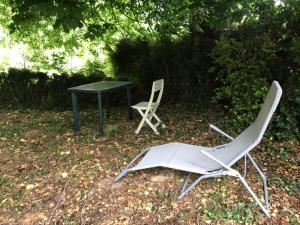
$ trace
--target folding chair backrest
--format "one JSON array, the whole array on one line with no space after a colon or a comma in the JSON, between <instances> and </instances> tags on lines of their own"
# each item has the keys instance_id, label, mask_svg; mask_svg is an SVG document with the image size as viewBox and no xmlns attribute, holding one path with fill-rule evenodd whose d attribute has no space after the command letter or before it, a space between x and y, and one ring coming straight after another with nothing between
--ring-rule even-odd
<instances>
[{"instance_id":1,"label":"folding chair backrest","mask_svg":"<svg viewBox=\"0 0 300 225\"><path fill-rule=\"evenodd\" d=\"M260 142L271 119L273 114L276 109L282 94L282 89L277 81L273 81L272 85L270 89L258 115L254 123L252 124L236 138L226 146L226 148L214 152L214 155L220 160L230 166L232 165L246 154L256 146Z\"/></svg>"},{"instance_id":2,"label":"folding chair backrest","mask_svg":"<svg viewBox=\"0 0 300 225\"><path fill-rule=\"evenodd\" d=\"M153 82L151 95L150 97L149 104L155 103L158 106L160 103L162 97L164 86L164 79L159 79L161 80L157 80ZM157 96L156 100L154 99L156 92L159 92Z\"/></svg>"}]
</instances>

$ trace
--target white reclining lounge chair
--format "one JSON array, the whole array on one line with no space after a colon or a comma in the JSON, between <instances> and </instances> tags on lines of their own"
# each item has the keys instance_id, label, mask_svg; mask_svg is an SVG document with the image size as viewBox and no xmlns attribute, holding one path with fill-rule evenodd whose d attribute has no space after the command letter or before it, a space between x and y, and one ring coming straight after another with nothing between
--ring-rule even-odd
<instances>
[{"instance_id":1,"label":"white reclining lounge chair","mask_svg":"<svg viewBox=\"0 0 300 225\"><path fill-rule=\"evenodd\" d=\"M161 121L159 117L157 116L156 111L160 103L162 97L164 86L164 81L165 80L161 79L153 82L151 95L150 98L149 102L141 102L135 105L131 106L131 107L135 109L141 114L142 118L142 119L138 127L134 133L138 134L145 123L147 123L153 130L156 134L160 134L159 133L157 129L160 124L163 128L165 128L165 124ZM154 118L157 122L154 124L150 121ZM158 94L155 101L155 96L157 92Z\"/></svg>"},{"instance_id":2,"label":"white reclining lounge chair","mask_svg":"<svg viewBox=\"0 0 300 225\"><path fill-rule=\"evenodd\" d=\"M246 130L241 133L238 137L234 138L223 132L216 127L210 124L211 128L224 135L231 140L228 144L217 146L212 148L193 145L180 143L172 143L155 146L145 149L129 163L127 167L115 178L115 182L124 176L127 172L132 171L156 167L165 167L189 172L181 190L179 198L181 198L185 195L198 183L203 179L211 177L228 176L233 176L238 178L267 216L270 217L269 210L268 196L266 178L251 156L249 152L260 142L274 112L278 104L282 94L282 90L278 82L274 81L268 93L264 103L256 119ZM261 202L257 196L248 185L245 179L247 163L247 157L261 176L263 182L264 202ZM244 177L236 170L231 166L243 157L245 158L244 167ZM189 178L191 173L202 174L192 184L188 185ZM136 164L132 167L133 163L144 154L146 155Z\"/></svg>"}]
</instances>

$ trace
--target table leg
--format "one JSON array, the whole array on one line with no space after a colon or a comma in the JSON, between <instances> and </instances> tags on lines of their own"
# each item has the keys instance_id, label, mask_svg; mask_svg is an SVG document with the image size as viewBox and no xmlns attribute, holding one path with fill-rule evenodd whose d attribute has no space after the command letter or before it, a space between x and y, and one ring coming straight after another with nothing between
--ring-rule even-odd
<instances>
[{"instance_id":1,"label":"table leg","mask_svg":"<svg viewBox=\"0 0 300 225\"><path fill-rule=\"evenodd\" d=\"M99 113L99 134L102 135L104 134L104 118L103 114L102 99L101 93L98 93L97 96L98 105Z\"/></svg>"},{"instance_id":2,"label":"table leg","mask_svg":"<svg viewBox=\"0 0 300 225\"><path fill-rule=\"evenodd\" d=\"M133 114L131 106L132 104L131 90L131 86L128 86L126 87L127 91L127 99L128 115L128 119L131 120L133 119Z\"/></svg>"},{"instance_id":3,"label":"table leg","mask_svg":"<svg viewBox=\"0 0 300 225\"><path fill-rule=\"evenodd\" d=\"M72 93L72 103L73 119L73 128L75 132L78 132L80 129L79 118L78 103L78 99L76 93Z\"/></svg>"},{"instance_id":4,"label":"table leg","mask_svg":"<svg viewBox=\"0 0 300 225\"><path fill-rule=\"evenodd\" d=\"M109 93L106 93L105 96L105 100L106 110L106 114L107 118L110 118L110 108L109 101L110 97Z\"/></svg>"}]
</instances>

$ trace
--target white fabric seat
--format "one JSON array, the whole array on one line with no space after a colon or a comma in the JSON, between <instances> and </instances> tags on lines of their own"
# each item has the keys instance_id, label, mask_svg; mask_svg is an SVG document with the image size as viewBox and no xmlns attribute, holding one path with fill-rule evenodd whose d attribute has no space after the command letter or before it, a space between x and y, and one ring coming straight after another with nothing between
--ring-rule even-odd
<instances>
[{"instance_id":1,"label":"white fabric seat","mask_svg":"<svg viewBox=\"0 0 300 225\"><path fill-rule=\"evenodd\" d=\"M207 174L207 171L211 171L216 170L221 168L221 166L212 160L207 158L200 150L209 150L210 148L199 146L181 143L170 143L168 144L151 147L147 154L141 160L137 165L128 170L131 171L150 168L157 167L164 167L176 169L196 173Z\"/></svg>"},{"instance_id":2,"label":"white fabric seat","mask_svg":"<svg viewBox=\"0 0 300 225\"><path fill-rule=\"evenodd\" d=\"M262 210L268 217L270 216L269 209L267 185L266 178L254 160L249 153L261 140L265 131L280 100L282 94L282 90L278 82L274 81L270 89L258 115L255 121L246 129L238 137L234 138L212 125L209 127L222 134L232 141L224 145L213 147L206 147L180 143L172 143L155 146L145 149L128 164L115 179L115 182L124 176L127 172L132 171L156 167L165 167L185 171L189 173L182 187L179 198L185 195L198 183L203 179L211 177L228 176L233 176L238 178ZM261 177L263 182L264 200L262 203L245 180L247 168L247 159L249 159ZM244 177L236 170L230 167L243 157L245 158L244 167ZM188 184L190 173L202 174L190 185ZM144 157L135 165L133 165L142 155Z\"/></svg>"}]
</instances>

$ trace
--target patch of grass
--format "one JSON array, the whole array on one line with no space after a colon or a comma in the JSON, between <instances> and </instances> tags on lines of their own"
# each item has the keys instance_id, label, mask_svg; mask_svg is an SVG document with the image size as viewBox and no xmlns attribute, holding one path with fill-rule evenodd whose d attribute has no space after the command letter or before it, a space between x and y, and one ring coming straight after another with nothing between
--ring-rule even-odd
<instances>
[{"instance_id":1,"label":"patch of grass","mask_svg":"<svg viewBox=\"0 0 300 225\"><path fill-rule=\"evenodd\" d=\"M88 160L92 160L94 157L94 155L90 154L85 154L82 159L84 161Z\"/></svg>"},{"instance_id":2,"label":"patch of grass","mask_svg":"<svg viewBox=\"0 0 300 225\"><path fill-rule=\"evenodd\" d=\"M19 200L24 194L24 190L20 189L16 189L14 186L14 182L13 179L5 177L6 176L0 175L0 185L1 189L0 194L0 206L3 206L11 204L11 201L14 200Z\"/></svg>"},{"instance_id":3,"label":"patch of grass","mask_svg":"<svg viewBox=\"0 0 300 225\"><path fill-rule=\"evenodd\" d=\"M193 136L197 135L197 132L193 130L190 130L189 133L189 135Z\"/></svg>"},{"instance_id":4,"label":"patch of grass","mask_svg":"<svg viewBox=\"0 0 300 225\"><path fill-rule=\"evenodd\" d=\"M121 131L120 126L117 124L108 124L106 128L105 129L105 133L110 136L113 136L120 133Z\"/></svg>"},{"instance_id":5,"label":"patch of grass","mask_svg":"<svg viewBox=\"0 0 300 225\"><path fill-rule=\"evenodd\" d=\"M59 123L55 123L47 124L45 129L47 133L51 133L58 134L62 133L68 130L69 129L70 129L68 125L64 124L62 124L58 122Z\"/></svg>"},{"instance_id":6,"label":"patch of grass","mask_svg":"<svg viewBox=\"0 0 300 225\"><path fill-rule=\"evenodd\" d=\"M214 200L222 198L222 191L217 189L212 189L209 193L209 197L210 199L214 199Z\"/></svg>"},{"instance_id":7,"label":"patch of grass","mask_svg":"<svg viewBox=\"0 0 300 225\"><path fill-rule=\"evenodd\" d=\"M179 221L182 222L184 221L184 218L185 216L183 212L179 212L179 214L177 216Z\"/></svg>"},{"instance_id":8,"label":"patch of grass","mask_svg":"<svg viewBox=\"0 0 300 225\"><path fill-rule=\"evenodd\" d=\"M287 161L291 159L290 155L292 151L292 149L288 147L278 147L274 145L269 145L267 148L268 152L272 155L277 157L284 161Z\"/></svg>"},{"instance_id":9,"label":"patch of grass","mask_svg":"<svg viewBox=\"0 0 300 225\"><path fill-rule=\"evenodd\" d=\"M33 173L33 178L39 178L44 176L48 174L50 172L46 169L42 168L37 170Z\"/></svg>"},{"instance_id":10,"label":"patch of grass","mask_svg":"<svg viewBox=\"0 0 300 225\"><path fill-rule=\"evenodd\" d=\"M114 145L109 145L110 150L111 150L124 158L130 159L131 157L125 152L123 152L119 151L118 147L113 144Z\"/></svg>"},{"instance_id":11,"label":"patch of grass","mask_svg":"<svg viewBox=\"0 0 300 225\"><path fill-rule=\"evenodd\" d=\"M20 134L24 133L24 128L23 128L20 126L12 124L6 125L1 125L0 123L0 136L5 137L19 136Z\"/></svg>"},{"instance_id":12,"label":"patch of grass","mask_svg":"<svg viewBox=\"0 0 300 225\"><path fill-rule=\"evenodd\" d=\"M81 144L89 144L94 143L96 139L98 136L98 135L97 131L93 130L92 132L88 132L84 131L79 134L80 135L75 136L76 143L77 142Z\"/></svg>"},{"instance_id":13,"label":"patch of grass","mask_svg":"<svg viewBox=\"0 0 300 225\"><path fill-rule=\"evenodd\" d=\"M158 190L157 189L156 194L159 198L164 198L168 196L168 192Z\"/></svg>"},{"instance_id":14,"label":"patch of grass","mask_svg":"<svg viewBox=\"0 0 300 225\"><path fill-rule=\"evenodd\" d=\"M58 141L53 138L49 138L47 144L48 151L49 150L53 151L57 150L60 144Z\"/></svg>"},{"instance_id":15,"label":"patch of grass","mask_svg":"<svg viewBox=\"0 0 300 225\"><path fill-rule=\"evenodd\" d=\"M5 177L1 175L0 176L0 185L3 186L7 184L11 184L11 179Z\"/></svg>"},{"instance_id":16,"label":"patch of grass","mask_svg":"<svg viewBox=\"0 0 300 225\"><path fill-rule=\"evenodd\" d=\"M63 219L63 224L70 225L75 225L76 224L75 220L76 222L76 217L74 216L70 216L66 215Z\"/></svg>"},{"instance_id":17,"label":"patch of grass","mask_svg":"<svg viewBox=\"0 0 300 225\"><path fill-rule=\"evenodd\" d=\"M10 189L10 191L14 199L19 201L20 200L23 195L24 197L24 190L20 189L18 189L12 188L14 189Z\"/></svg>"},{"instance_id":18,"label":"patch of grass","mask_svg":"<svg viewBox=\"0 0 300 225\"><path fill-rule=\"evenodd\" d=\"M204 216L205 220L212 220L210 219L225 221L235 221L239 223L253 223L255 218L255 217L252 212L253 204L238 203L237 205L236 205L232 208L215 208L207 210L204 210Z\"/></svg>"},{"instance_id":19,"label":"patch of grass","mask_svg":"<svg viewBox=\"0 0 300 225\"><path fill-rule=\"evenodd\" d=\"M151 202L147 202L146 206L146 210L150 212L152 212L153 208L154 208L154 204Z\"/></svg>"},{"instance_id":20,"label":"patch of grass","mask_svg":"<svg viewBox=\"0 0 300 225\"><path fill-rule=\"evenodd\" d=\"M0 206L4 206L6 204L7 198L5 197L4 186L8 181L8 179L7 179L2 176L0 176L0 187L3 187L1 188L2 190L0 192Z\"/></svg>"},{"instance_id":21,"label":"patch of grass","mask_svg":"<svg viewBox=\"0 0 300 225\"><path fill-rule=\"evenodd\" d=\"M285 189L290 196L292 196L299 192L300 190L300 181L297 180L297 181L286 179L288 178L276 178L272 180L276 185L278 188Z\"/></svg>"},{"instance_id":22,"label":"patch of grass","mask_svg":"<svg viewBox=\"0 0 300 225\"><path fill-rule=\"evenodd\" d=\"M185 135L185 131L177 130L176 129L175 137L178 139L184 136Z\"/></svg>"},{"instance_id":23,"label":"patch of grass","mask_svg":"<svg viewBox=\"0 0 300 225\"><path fill-rule=\"evenodd\" d=\"M296 213L291 213L289 216L289 221L291 225L294 225L298 224L298 220L295 214Z\"/></svg>"},{"instance_id":24,"label":"patch of grass","mask_svg":"<svg viewBox=\"0 0 300 225\"><path fill-rule=\"evenodd\" d=\"M58 157L59 161L65 161L67 157L66 155L59 155L59 159Z\"/></svg>"},{"instance_id":25,"label":"patch of grass","mask_svg":"<svg viewBox=\"0 0 300 225\"><path fill-rule=\"evenodd\" d=\"M161 128L163 127L159 126L158 129L160 135L164 135L165 134L167 129L165 128Z\"/></svg>"}]
</instances>

